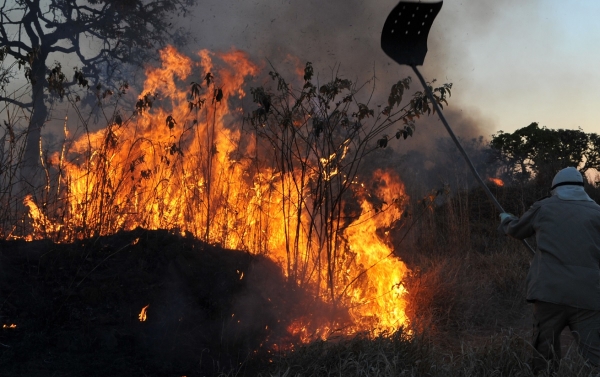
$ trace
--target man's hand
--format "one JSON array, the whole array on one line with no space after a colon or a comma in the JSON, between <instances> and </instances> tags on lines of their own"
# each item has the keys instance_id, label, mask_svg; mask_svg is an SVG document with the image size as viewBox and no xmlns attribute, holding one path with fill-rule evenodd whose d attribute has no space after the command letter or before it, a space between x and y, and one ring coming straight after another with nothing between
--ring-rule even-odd
<instances>
[{"instance_id":1,"label":"man's hand","mask_svg":"<svg viewBox=\"0 0 600 377\"><path fill-rule=\"evenodd\" d=\"M499 216L501 220L501 223L504 223L506 219L511 219L516 218L513 214L507 213L501 213Z\"/></svg>"}]
</instances>

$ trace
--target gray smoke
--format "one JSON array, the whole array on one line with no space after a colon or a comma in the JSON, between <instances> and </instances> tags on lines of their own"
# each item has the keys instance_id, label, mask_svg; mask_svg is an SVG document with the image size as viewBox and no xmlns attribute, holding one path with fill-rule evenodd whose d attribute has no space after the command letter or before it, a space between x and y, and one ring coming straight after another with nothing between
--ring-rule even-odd
<instances>
[{"instance_id":1,"label":"gray smoke","mask_svg":"<svg viewBox=\"0 0 600 377\"><path fill-rule=\"evenodd\" d=\"M388 14L398 2L386 0L363 1L345 0L320 1L316 0L294 1L280 1L258 0L250 2L211 0L205 2L185 21L194 38L190 46L190 52L200 49L227 50L233 47L246 51L256 60L267 60L280 70L288 54L299 58L301 63L312 62L322 83L332 77L332 71L339 69L339 75L357 82L365 82L373 76L377 76L375 101L384 102L392 84L405 76L415 76L410 68L399 66L384 54L380 47L381 30ZM485 36L497 29L497 20L507 12L517 12L524 7L537 7L538 0L532 1L525 5L518 1L478 0L446 1L435 21L429 36L429 51L421 71L427 80L437 79L438 84L452 82L454 95L444 112L456 134L465 139L483 136L487 139L495 131L496 123L477 110L477 103L460 103L460 92L469 90L469 71L475 69L469 60L471 35ZM437 138L446 137L446 132L435 116L418 122L418 130L413 139L401 146L410 150L433 149ZM419 83L413 80L413 88L419 89Z\"/></svg>"}]
</instances>

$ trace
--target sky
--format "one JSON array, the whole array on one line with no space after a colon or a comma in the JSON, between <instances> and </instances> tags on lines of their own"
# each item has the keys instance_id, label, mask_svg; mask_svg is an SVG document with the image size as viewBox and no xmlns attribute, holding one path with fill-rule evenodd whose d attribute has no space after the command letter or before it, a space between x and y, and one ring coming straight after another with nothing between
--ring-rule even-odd
<instances>
[{"instance_id":1,"label":"sky","mask_svg":"<svg viewBox=\"0 0 600 377\"><path fill-rule=\"evenodd\" d=\"M600 80L596 67L599 61L600 29L596 18L600 11L600 0L446 0L431 29L428 40L429 50L421 70L426 79L453 84L452 97L445 113L457 133L466 137L479 135L489 138L498 131L510 132L534 122L549 128L568 128L600 133L596 102ZM414 75L409 68L397 65L380 50L381 29L387 16L398 1L380 0L363 1L355 0L256 0L250 1L204 0L198 9L184 21L194 37L191 48L221 50L233 47L247 51L255 60L267 59L277 66L286 54L296 55L301 61L311 61L324 78L330 75L333 67L339 67L341 74L357 81L365 81L375 72L382 93L401 77Z\"/></svg>"}]
</instances>

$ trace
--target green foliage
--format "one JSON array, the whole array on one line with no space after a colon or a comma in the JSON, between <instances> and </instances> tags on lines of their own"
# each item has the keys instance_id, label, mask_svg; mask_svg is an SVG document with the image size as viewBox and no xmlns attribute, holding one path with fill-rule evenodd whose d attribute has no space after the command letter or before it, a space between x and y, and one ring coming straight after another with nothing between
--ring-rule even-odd
<instances>
[{"instance_id":1,"label":"green foliage","mask_svg":"<svg viewBox=\"0 0 600 377\"><path fill-rule=\"evenodd\" d=\"M548 184L556 173L563 168L570 166L576 167L584 174L589 168L600 168L600 136L594 133L586 133L580 130L559 129L555 130L540 126L535 122L528 126L517 130L512 133L506 133L501 131L493 136L490 146L495 153L495 158L503 164L507 177L521 182L534 179L541 184Z\"/></svg>"}]
</instances>

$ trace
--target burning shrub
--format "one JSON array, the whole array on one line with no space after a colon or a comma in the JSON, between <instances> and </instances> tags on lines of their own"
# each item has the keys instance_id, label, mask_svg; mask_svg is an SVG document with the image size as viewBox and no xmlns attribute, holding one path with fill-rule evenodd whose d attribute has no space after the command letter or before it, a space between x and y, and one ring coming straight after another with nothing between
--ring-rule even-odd
<instances>
[{"instance_id":1,"label":"burning shrub","mask_svg":"<svg viewBox=\"0 0 600 377\"><path fill-rule=\"evenodd\" d=\"M380 235L400 218L406 197L402 183L393 172L375 171L361 174L361 163L377 146L377 140L396 123L403 124L406 134L412 134L413 120L423 112L414 106L420 94L404 107L400 107L403 92L410 80L405 79L396 84L385 112L377 113L367 104L358 102L359 90L350 80L337 78L321 86L314 85L312 64L307 64L302 78L287 82L279 72L269 72L277 88L259 87L249 89L258 108L246 116L240 104L247 91L247 79L260 73L258 67L242 52L213 53L203 50L196 62L171 47L159 51L163 65L146 69L147 78L132 116L124 119L125 110L118 107L112 122L104 129L67 141L62 150L53 156L54 164L46 166L47 185L42 198L31 197L26 201L34 231L26 235L33 239L48 238L63 242L111 234L140 227L148 229L175 229L192 234L207 243L267 256L280 265L289 283L311 292L317 302L323 301L335 308L349 308L349 317L337 315L337 310L329 312L330 325L297 323L287 330L305 341L337 334L350 334L366 329L377 332L390 331L406 323L403 277L407 269ZM121 90L109 94L98 90L99 103L114 95L118 101L127 91ZM188 91L184 86L192 80Z\"/></svg>"}]
</instances>

